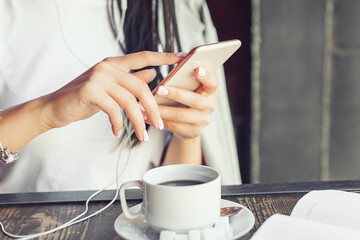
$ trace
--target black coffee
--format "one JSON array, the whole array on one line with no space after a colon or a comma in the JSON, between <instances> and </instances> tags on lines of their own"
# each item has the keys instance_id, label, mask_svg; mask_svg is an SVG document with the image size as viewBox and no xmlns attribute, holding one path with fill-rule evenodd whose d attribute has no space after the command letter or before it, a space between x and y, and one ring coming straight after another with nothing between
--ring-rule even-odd
<instances>
[{"instance_id":1,"label":"black coffee","mask_svg":"<svg viewBox=\"0 0 360 240\"><path fill-rule=\"evenodd\" d=\"M173 181L169 181L160 183L159 185L172 186L189 186L201 184L206 182L194 180L175 180Z\"/></svg>"}]
</instances>

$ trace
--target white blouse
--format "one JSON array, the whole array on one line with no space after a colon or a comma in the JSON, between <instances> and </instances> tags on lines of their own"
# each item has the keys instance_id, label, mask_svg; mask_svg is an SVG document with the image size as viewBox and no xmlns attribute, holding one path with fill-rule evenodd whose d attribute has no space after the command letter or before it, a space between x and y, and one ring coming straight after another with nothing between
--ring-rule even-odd
<instances>
[{"instance_id":1,"label":"white blouse","mask_svg":"<svg viewBox=\"0 0 360 240\"><path fill-rule=\"evenodd\" d=\"M78 76L96 63L110 56L118 56L123 54L116 43L109 24L105 0L0 0L0 109L4 109L55 91ZM169 135L167 131L160 131L150 127L148 141L131 148L120 149L121 138L117 138L113 135L108 117L105 113L101 111L88 119L72 123L67 126L46 132L35 138L20 150L20 159L13 164L0 166L0 193L13 192L80 190L100 189L115 179L116 164L119 159L119 172L124 170L124 174L120 177L120 181L139 179L146 170L159 164ZM217 106L211 124L206 128L202 137L202 144L205 162L219 170L224 184L240 184L240 177L230 113L227 99L225 81L220 77ZM194 46L216 40L216 35L204 0L183 0L176 2L178 24L183 50L188 51ZM199 11L202 11L202 19L207 22L200 22ZM160 39L163 40L163 32L160 30Z\"/></svg>"},{"instance_id":2,"label":"white blouse","mask_svg":"<svg viewBox=\"0 0 360 240\"><path fill-rule=\"evenodd\" d=\"M83 1L66 0L56 1L43 0L31 1L13 0L5 1L1 0L0 5L0 109L4 109L49 93L58 89L81 74L94 64L109 56L118 56L123 54L116 43L109 25L106 7L106 1L99 0ZM116 163L120 155L119 173L123 169L128 157L129 162L120 181L140 179L143 173L153 165L158 165L163 151L166 133L150 127L149 134L151 140L140 144L130 150L126 148L120 153L120 144L121 138L117 138L113 135L108 117L105 113L101 111L91 118L73 123L62 128L51 130L37 137L20 150L20 158L16 163L6 166L0 165L0 192L51 191L97 189L103 187L115 179Z\"/></svg>"}]
</instances>

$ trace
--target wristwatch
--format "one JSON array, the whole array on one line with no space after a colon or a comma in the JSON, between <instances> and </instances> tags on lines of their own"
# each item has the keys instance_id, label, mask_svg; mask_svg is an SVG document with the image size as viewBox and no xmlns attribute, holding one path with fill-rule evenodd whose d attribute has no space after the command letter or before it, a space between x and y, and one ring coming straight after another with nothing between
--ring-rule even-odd
<instances>
[{"instance_id":1,"label":"wristwatch","mask_svg":"<svg viewBox=\"0 0 360 240\"><path fill-rule=\"evenodd\" d=\"M19 158L19 151L14 152L16 153L11 152L9 148L5 148L5 150L0 142L0 162L5 162L7 164L11 163L15 161Z\"/></svg>"}]
</instances>

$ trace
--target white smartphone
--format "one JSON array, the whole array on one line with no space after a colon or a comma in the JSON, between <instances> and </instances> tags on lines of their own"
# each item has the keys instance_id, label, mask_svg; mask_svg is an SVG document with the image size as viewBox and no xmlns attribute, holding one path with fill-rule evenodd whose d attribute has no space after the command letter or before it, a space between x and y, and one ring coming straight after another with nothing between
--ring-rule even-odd
<instances>
[{"instance_id":1,"label":"white smartphone","mask_svg":"<svg viewBox=\"0 0 360 240\"><path fill-rule=\"evenodd\" d=\"M196 78L194 72L198 67L202 65L206 65L210 67L213 72L223 64L241 45L241 41L236 39L236 40L223 41L221 42L199 46L194 48L188 53L153 91L153 93L158 104L162 105L175 106L180 104L168 99L156 95L159 86L170 86L185 89L191 91L195 91L201 84Z\"/></svg>"}]
</instances>

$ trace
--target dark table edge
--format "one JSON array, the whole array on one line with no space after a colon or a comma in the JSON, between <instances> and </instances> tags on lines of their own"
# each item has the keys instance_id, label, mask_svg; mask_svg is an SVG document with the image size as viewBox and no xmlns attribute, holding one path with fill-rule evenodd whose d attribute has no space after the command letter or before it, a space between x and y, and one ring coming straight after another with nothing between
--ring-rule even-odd
<instances>
[{"instance_id":1,"label":"dark table edge","mask_svg":"<svg viewBox=\"0 0 360 240\"><path fill-rule=\"evenodd\" d=\"M235 196L239 197L243 196L267 194L306 193L313 190L319 190L332 189L350 191L355 191L360 190L360 180L349 180L345 181L333 181L311 182L285 183L253 184L231 185L226 185L222 186L222 197ZM0 194L0 205L25 204L35 204L58 203L70 203L85 202L91 194L92 194L96 191L64 191L62 192L39 192L17 193ZM109 201L114 198L115 190L106 190L96 197L91 201L99 202L100 201ZM140 190L136 189L130 189L126 190L127 200L141 200L142 198Z\"/></svg>"}]
</instances>

